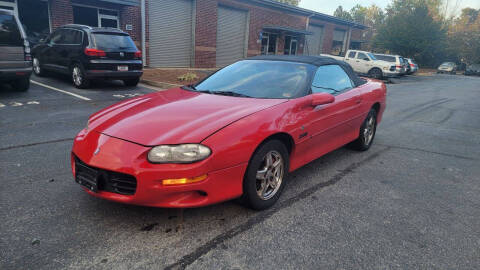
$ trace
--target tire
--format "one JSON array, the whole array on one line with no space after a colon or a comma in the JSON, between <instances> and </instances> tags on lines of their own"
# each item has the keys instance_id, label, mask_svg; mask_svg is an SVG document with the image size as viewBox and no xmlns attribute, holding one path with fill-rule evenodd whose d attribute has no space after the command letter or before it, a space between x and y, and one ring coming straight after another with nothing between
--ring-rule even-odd
<instances>
[{"instance_id":1,"label":"tire","mask_svg":"<svg viewBox=\"0 0 480 270\"><path fill-rule=\"evenodd\" d=\"M79 64L74 64L71 69L72 80L73 84L76 88L83 89L88 88L90 85L90 80L85 77L85 73L82 66Z\"/></svg>"},{"instance_id":2,"label":"tire","mask_svg":"<svg viewBox=\"0 0 480 270\"><path fill-rule=\"evenodd\" d=\"M349 145L356 150L361 151L365 151L369 149L373 143L374 138L376 133L377 121L377 114L376 110L372 108L368 114L362 125L360 129L359 137Z\"/></svg>"},{"instance_id":3,"label":"tire","mask_svg":"<svg viewBox=\"0 0 480 270\"><path fill-rule=\"evenodd\" d=\"M377 68L372 68L368 73L369 77L380 80L381 79L383 78L383 74L381 70Z\"/></svg>"},{"instance_id":4,"label":"tire","mask_svg":"<svg viewBox=\"0 0 480 270\"><path fill-rule=\"evenodd\" d=\"M41 67L41 65L40 60L36 57L34 57L32 63L32 67L33 73L37 76L42 77L47 75L46 71Z\"/></svg>"},{"instance_id":5,"label":"tire","mask_svg":"<svg viewBox=\"0 0 480 270\"><path fill-rule=\"evenodd\" d=\"M28 77L24 78L18 79L12 83L12 87L13 86L15 90L22 92L24 92L28 90L30 86L30 78Z\"/></svg>"},{"instance_id":6,"label":"tire","mask_svg":"<svg viewBox=\"0 0 480 270\"><path fill-rule=\"evenodd\" d=\"M255 152L248 166L244 177L243 188L243 194L240 201L246 206L255 210L263 210L268 208L275 204L279 198L284 188L288 174L289 168L289 155L286 147L281 141L275 140L271 140L261 145Z\"/></svg>"},{"instance_id":7,"label":"tire","mask_svg":"<svg viewBox=\"0 0 480 270\"><path fill-rule=\"evenodd\" d=\"M127 86L137 86L140 80L140 78L136 78L134 79L129 79L123 80L123 81L126 87Z\"/></svg>"}]
</instances>

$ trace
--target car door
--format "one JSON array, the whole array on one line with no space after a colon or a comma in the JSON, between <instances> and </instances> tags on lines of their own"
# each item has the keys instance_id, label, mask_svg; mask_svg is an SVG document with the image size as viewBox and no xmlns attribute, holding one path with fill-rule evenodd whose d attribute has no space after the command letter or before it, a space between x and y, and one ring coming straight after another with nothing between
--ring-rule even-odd
<instances>
[{"instance_id":1,"label":"car door","mask_svg":"<svg viewBox=\"0 0 480 270\"><path fill-rule=\"evenodd\" d=\"M350 64L355 71L356 71L356 56L357 52L355 51L349 51L347 55L345 57L344 61Z\"/></svg>"},{"instance_id":2,"label":"car door","mask_svg":"<svg viewBox=\"0 0 480 270\"><path fill-rule=\"evenodd\" d=\"M73 36L72 34L72 30L66 29L59 29L59 35L58 39L53 42L52 47L52 55L53 59L51 61L54 66L54 68L63 73L68 73L69 58L69 54L70 44L72 40Z\"/></svg>"},{"instance_id":3,"label":"car door","mask_svg":"<svg viewBox=\"0 0 480 270\"><path fill-rule=\"evenodd\" d=\"M63 38L61 29L57 30L53 33L51 35L47 40L44 48L39 50L38 54L40 61L45 68L52 70L58 71L58 52L56 46L61 43L62 38Z\"/></svg>"},{"instance_id":4,"label":"car door","mask_svg":"<svg viewBox=\"0 0 480 270\"><path fill-rule=\"evenodd\" d=\"M357 56L355 61L358 66L358 72L363 74L367 74L370 69L371 65L372 65L370 59L366 54L362 52L358 52Z\"/></svg>"},{"instance_id":5,"label":"car door","mask_svg":"<svg viewBox=\"0 0 480 270\"><path fill-rule=\"evenodd\" d=\"M342 146L358 137L358 131L361 121L359 119L361 115L360 107L362 102L360 91L354 87L354 84L343 68L338 65L326 65L318 67L312 83L312 94L316 93L325 92L329 93L335 96L335 100L332 104L320 105L313 109L306 117L305 132L307 132L309 137L308 142L303 144L306 159L306 163Z\"/></svg>"},{"instance_id":6,"label":"car door","mask_svg":"<svg viewBox=\"0 0 480 270\"><path fill-rule=\"evenodd\" d=\"M63 37L61 43L56 45L56 51L58 58L58 64L63 71L68 72L73 58L78 58L79 53L82 49L83 32L75 29L64 29L62 33Z\"/></svg>"}]
</instances>

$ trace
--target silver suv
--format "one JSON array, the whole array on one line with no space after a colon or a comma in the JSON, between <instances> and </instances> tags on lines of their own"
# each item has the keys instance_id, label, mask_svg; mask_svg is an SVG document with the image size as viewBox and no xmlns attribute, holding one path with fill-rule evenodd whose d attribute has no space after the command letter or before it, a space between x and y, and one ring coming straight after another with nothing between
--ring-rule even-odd
<instances>
[{"instance_id":1,"label":"silver suv","mask_svg":"<svg viewBox=\"0 0 480 270\"><path fill-rule=\"evenodd\" d=\"M0 82L4 82L11 83L15 90L22 91L27 91L30 84L30 78L32 71L32 64L29 45L24 31L20 22L13 12L8 10L0 9Z\"/></svg>"}]
</instances>

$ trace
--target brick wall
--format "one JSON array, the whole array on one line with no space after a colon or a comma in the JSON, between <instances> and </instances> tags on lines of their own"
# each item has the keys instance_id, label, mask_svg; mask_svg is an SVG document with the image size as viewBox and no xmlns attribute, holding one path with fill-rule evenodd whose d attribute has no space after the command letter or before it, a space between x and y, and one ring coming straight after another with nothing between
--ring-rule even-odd
<instances>
[{"instance_id":1,"label":"brick wall","mask_svg":"<svg viewBox=\"0 0 480 270\"><path fill-rule=\"evenodd\" d=\"M196 11L195 34L195 40L194 44L195 48L195 61L194 65L199 68L206 67L215 67L216 63L216 43L217 21L217 0L196 0Z\"/></svg>"},{"instance_id":2,"label":"brick wall","mask_svg":"<svg viewBox=\"0 0 480 270\"><path fill-rule=\"evenodd\" d=\"M71 2L70 0L51 0L50 3L50 12L52 29L54 30L59 27L66 24L70 24L73 23L73 11L72 7Z\"/></svg>"}]
</instances>

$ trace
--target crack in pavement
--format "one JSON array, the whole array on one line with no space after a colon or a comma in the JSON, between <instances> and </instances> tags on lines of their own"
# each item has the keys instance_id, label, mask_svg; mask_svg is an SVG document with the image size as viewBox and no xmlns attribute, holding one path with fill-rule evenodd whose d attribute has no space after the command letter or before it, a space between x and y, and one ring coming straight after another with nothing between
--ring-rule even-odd
<instances>
[{"instance_id":1,"label":"crack in pavement","mask_svg":"<svg viewBox=\"0 0 480 270\"><path fill-rule=\"evenodd\" d=\"M18 148L22 148L27 147L39 145L46 144L61 142L69 141L73 141L74 138L63 138L65 139L61 139L48 141L33 143L28 144L11 146L2 148L0 148L0 151L9 150Z\"/></svg>"},{"instance_id":2,"label":"crack in pavement","mask_svg":"<svg viewBox=\"0 0 480 270\"><path fill-rule=\"evenodd\" d=\"M400 149L404 150L417 151L427 153L440 155L449 157L453 157L461 159L470 160L478 160L478 159L473 157L463 156L455 154L444 153L440 152L432 151L423 149L406 147L404 146L389 145L385 144L378 143L376 144L380 146L389 147L395 149Z\"/></svg>"},{"instance_id":3,"label":"crack in pavement","mask_svg":"<svg viewBox=\"0 0 480 270\"><path fill-rule=\"evenodd\" d=\"M301 192L297 195L286 200L278 203L271 208L263 211L251 218L246 222L235 227L217 236L195 250L191 253L184 256L179 260L173 264L169 265L164 269L184 269L196 261L196 260L209 252L225 241L232 238L241 233L247 231L275 214L279 211L292 205L297 202L306 198L312 195L316 192L321 189L335 184L351 173L356 169L376 158L385 152L391 149L391 147L387 147L375 153L361 161L350 164L348 167L336 174L327 181L319 183Z\"/></svg>"}]
</instances>

